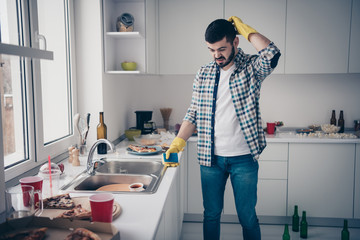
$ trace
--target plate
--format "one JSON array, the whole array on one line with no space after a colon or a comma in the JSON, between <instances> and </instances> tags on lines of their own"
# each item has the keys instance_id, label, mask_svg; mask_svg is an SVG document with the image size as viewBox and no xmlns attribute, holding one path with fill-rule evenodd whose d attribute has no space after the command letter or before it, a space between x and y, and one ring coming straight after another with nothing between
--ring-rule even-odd
<instances>
[{"instance_id":1,"label":"plate","mask_svg":"<svg viewBox=\"0 0 360 240\"><path fill-rule=\"evenodd\" d=\"M152 155L160 153L162 151L162 147L160 146L142 146L145 147L154 148L157 150L154 152L137 152L129 148L127 148L128 153L136 155Z\"/></svg>"}]
</instances>

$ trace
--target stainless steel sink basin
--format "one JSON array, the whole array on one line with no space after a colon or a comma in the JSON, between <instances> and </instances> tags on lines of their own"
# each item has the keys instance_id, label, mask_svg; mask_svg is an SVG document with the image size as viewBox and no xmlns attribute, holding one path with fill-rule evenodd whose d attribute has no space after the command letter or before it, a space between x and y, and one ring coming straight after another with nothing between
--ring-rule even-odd
<instances>
[{"instance_id":1,"label":"stainless steel sink basin","mask_svg":"<svg viewBox=\"0 0 360 240\"><path fill-rule=\"evenodd\" d=\"M98 167L95 171L99 173L120 174L152 174L162 170L163 166L161 162L155 161L150 162L146 161L135 161L137 162L131 161L109 161L104 164Z\"/></svg>"},{"instance_id":2,"label":"stainless steel sink basin","mask_svg":"<svg viewBox=\"0 0 360 240\"><path fill-rule=\"evenodd\" d=\"M69 183L60 188L62 191L71 192L93 192L100 187L111 184L129 184L139 182L144 183L144 190L140 192L118 191L114 191L111 193L123 193L138 194L155 193L158 188L163 176L165 172L165 169L160 161L144 162L146 161L109 161L95 170L95 175L90 175L85 171L77 176Z\"/></svg>"}]
</instances>

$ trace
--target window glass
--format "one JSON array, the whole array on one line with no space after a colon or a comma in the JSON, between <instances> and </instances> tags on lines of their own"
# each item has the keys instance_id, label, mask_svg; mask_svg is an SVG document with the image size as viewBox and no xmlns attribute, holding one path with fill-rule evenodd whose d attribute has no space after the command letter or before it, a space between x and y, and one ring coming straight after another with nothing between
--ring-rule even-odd
<instances>
[{"instance_id":1,"label":"window glass","mask_svg":"<svg viewBox=\"0 0 360 240\"><path fill-rule=\"evenodd\" d=\"M63 0L37 0L38 14L38 20L39 34L46 36L46 48L54 52L54 61L40 61L41 76L43 127L44 143L45 145L54 141L62 138L71 134L71 117L70 80L68 70L68 38L66 24L65 4ZM41 50L44 47L41 39L39 42Z\"/></svg>"},{"instance_id":2,"label":"window glass","mask_svg":"<svg viewBox=\"0 0 360 240\"><path fill-rule=\"evenodd\" d=\"M19 45L19 24L21 24L18 20L18 6L17 1L13 0L1 0L0 3L0 37L1 43Z\"/></svg>"},{"instance_id":3,"label":"window glass","mask_svg":"<svg viewBox=\"0 0 360 240\"><path fill-rule=\"evenodd\" d=\"M26 104L24 90L24 76L21 69L23 68L22 61L19 57L8 57L0 55L0 90L2 98L1 102L3 138L3 146L5 161L3 166L7 167L11 166L28 158L27 129L27 122L25 118Z\"/></svg>"}]
</instances>

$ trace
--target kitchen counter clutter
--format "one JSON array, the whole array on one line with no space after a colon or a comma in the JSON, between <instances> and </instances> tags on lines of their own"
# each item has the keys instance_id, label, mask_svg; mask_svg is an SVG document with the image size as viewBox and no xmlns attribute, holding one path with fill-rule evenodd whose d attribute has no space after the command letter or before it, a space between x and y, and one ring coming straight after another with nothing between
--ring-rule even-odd
<instances>
[{"instance_id":1,"label":"kitchen counter clutter","mask_svg":"<svg viewBox=\"0 0 360 240\"><path fill-rule=\"evenodd\" d=\"M297 133L294 131L284 131L282 132L280 131L276 133L271 135L270 134L266 134L266 138L267 142L285 142L294 143L298 142L299 143L303 142L308 143L360 143L360 138L357 138L352 132L346 133L340 133L326 134L321 132L309 133Z\"/></svg>"},{"instance_id":2,"label":"kitchen counter clutter","mask_svg":"<svg viewBox=\"0 0 360 240\"><path fill-rule=\"evenodd\" d=\"M129 193L124 193L114 194L115 198L113 199L121 206L121 214L111 223L119 230L121 239L156 239L158 234L162 240L161 234L165 234L165 229L161 228L161 222L166 206L166 202L169 193L176 184L178 172L180 168L168 168L165 173L157 191L153 194ZM105 157L111 161L115 160L120 161L126 159L135 161L139 160L144 161L156 161L161 160L161 154L142 156L127 153L126 148L129 144L129 141L124 141L115 147L117 152L101 156L96 156L93 158L100 157L98 158ZM80 157L80 167L75 167L65 161L65 170L66 174L62 180L62 183L71 181L74 177L86 168L87 157ZM71 197L84 196L89 196L93 194L77 193L70 193ZM179 158L181 163L181 155Z\"/></svg>"},{"instance_id":3,"label":"kitchen counter clutter","mask_svg":"<svg viewBox=\"0 0 360 240\"><path fill-rule=\"evenodd\" d=\"M172 204L177 202L173 200L168 201L169 193L175 193L180 192L179 188L179 172L181 168L168 168L167 169L156 192L152 194L146 193L130 193L123 192L114 194L114 201L120 206L121 210L120 214L111 222L120 233L120 239L174 239L175 233L177 238L181 231L181 225L174 223L176 231L174 231L174 226L168 228L174 232L167 232L165 227L170 226L167 224L172 224L168 218L165 223L165 217L173 218L182 223L182 216L179 215L173 216L176 212L177 206L172 206ZM120 161L124 160L141 161L161 161L161 154L143 156L130 154L126 151L126 147L131 143L125 140L116 146L116 152L103 155L94 154L94 159L106 157L108 161ZM80 166L73 166L67 159L62 162L64 165L64 174L61 174L59 186L62 186L72 181L78 175L86 169L87 156L79 156ZM69 192L72 198L92 196L95 193L73 192ZM182 160L182 152L178 155L180 164ZM13 188L20 188L19 184ZM59 191L60 194L65 192Z\"/></svg>"}]
</instances>

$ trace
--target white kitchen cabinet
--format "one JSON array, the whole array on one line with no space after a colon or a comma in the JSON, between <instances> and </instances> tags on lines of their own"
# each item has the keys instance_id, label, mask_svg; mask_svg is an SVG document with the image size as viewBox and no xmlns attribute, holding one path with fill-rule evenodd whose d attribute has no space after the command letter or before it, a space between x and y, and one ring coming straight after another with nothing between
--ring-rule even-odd
<instances>
[{"instance_id":1,"label":"white kitchen cabinet","mask_svg":"<svg viewBox=\"0 0 360 240\"><path fill-rule=\"evenodd\" d=\"M176 171L175 176L166 199L165 204L162 215L156 235L155 240L180 239L181 232L184 213L184 194L183 196L184 188L184 180L185 168L186 164L182 164L185 162L184 157L180 161L180 165L178 171Z\"/></svg>"},{"instance_id":2,"label":"white kitchen cabinet","mask_svg":"<svg viewBox=\"0 0 360 240\"><path fill-rule=\"evenodd\" d=\"M204 39L204 34L208 24L214 20L223 17L223 1L215 0L200 1L186 0L181 1L173 0L159 0L159 54L160 74L191 74L195 75L198 70L202 65L206 64L212 60Z\"/></svg>"},{"instance_id":3,"label":"white kitchen cabinet","mask_svg":"<svg viewBox=\"0 0 360 240\"><path fill-rule=\"evenodd\" d=\"M295 0L287 0L286 40L285 63L285 73L289 74L308 73L348 73L349 46L351 6L351 0L305 0L301 1ZM354 45L358 45L357 41Z\"/></svg>"},{"instance_id":4,"label":"white kitchen cabinet","mask_svg":"<svg viewBox=\"0 0 360 240\"><path fill-rule=\"evenodd\" d=\"M360 0L353 0L352 14L351 27L350 43L349 60L349 73L360 73L360 44L359 46L360 40Z\"/></svg>"},{"instance_id":5,"label":"white kitchen cabinet","mask_svg":"<svg viewBox=\"0 0 360 240\"><path fill-rule=\"evenodd\" d=\"M187 146L187 177L188 181L187 182L187 208L185 211L185 213L203 214L203 203L201 187L200 168L197 158L197 143L188 141Z\"/></svg>"},{"instance_id":6,"label":"white kitchen cabinet","mask_svg":"<svg viewBox=\"0 0 360 240\"><path fill-rule=\"evenodd\" d=\"M145 50L146 43L145 38L146 40L145 7L146 9L145 0L134 1L122 0L103 0L103 23L104 57L104 67L106 73L117 73L115 74L124 73L128 74L131 73L135 73L146 72L147 68L146 63L146 48ZM117 18L124 13L130 13L134 18L134 28L133 32L116 32L116 26ZM124 71L120 64L125 61L129 62L133 61L137 63L137 71Z\"/></svg>"},{"instance_id":7,"label":"white kitchen cabinet","mask_svg":"<svg viewBox=\"0 0 360 240\"><path fill-rule=\"evenodd\" d=\"M268 143L268 145L260 156L259 163L258 199L256 210L258 215L269 216L286 216L287 182L287 172L288 150L288 143ZM225 190L224 205L224 214L236 215L235 200L234 202L233 192L230 180L229 179Z\"/></svg>"},{"instance_id":8,"label":"white kitchen cabinet","mask_svg":"<svg viewBox=\"0 0 360 240\"><path fill-rule=\"evenodd\" d=\"M307 216L312 217L339 218L353 218L354 180L355 148L355 144L320 144L290 143L289 148L288 200L288 215L292 214L294 205L298 205L300 211L307 210Z\"/></svg>"},{"instance_id":9,"label":"white kitchen cabinet","mask_svg":"<svg viewBox=\"0 0 360 240\"><path fill-rule=\"evenodd\" d=\"M355 180L354 197L354 218L360 219L360 144L356 144L356 151L355 156L356 154L355 171Z\"/></svg>"},{"instance_id":10,"label":"white kitchen cabinet","mask_svg":"<svg viewBox=\"0 0 360 240\"><path fill-rule=\"evenodd\" d=\"M271 1L265 0L227 0L225 3L225 18L227 19L232 16L237 16L245 23L249 25L274 42L284 56L285 46L285 31L286 9L286 0L275 0ZM239 35L240 42L239 43L239 47L243 49L245 53L252 54L257 54L257 52L253 46L243 36ZM274 73L284 73L284 57L281 57L275 70Z\"/></svg>"}]
</instances>

